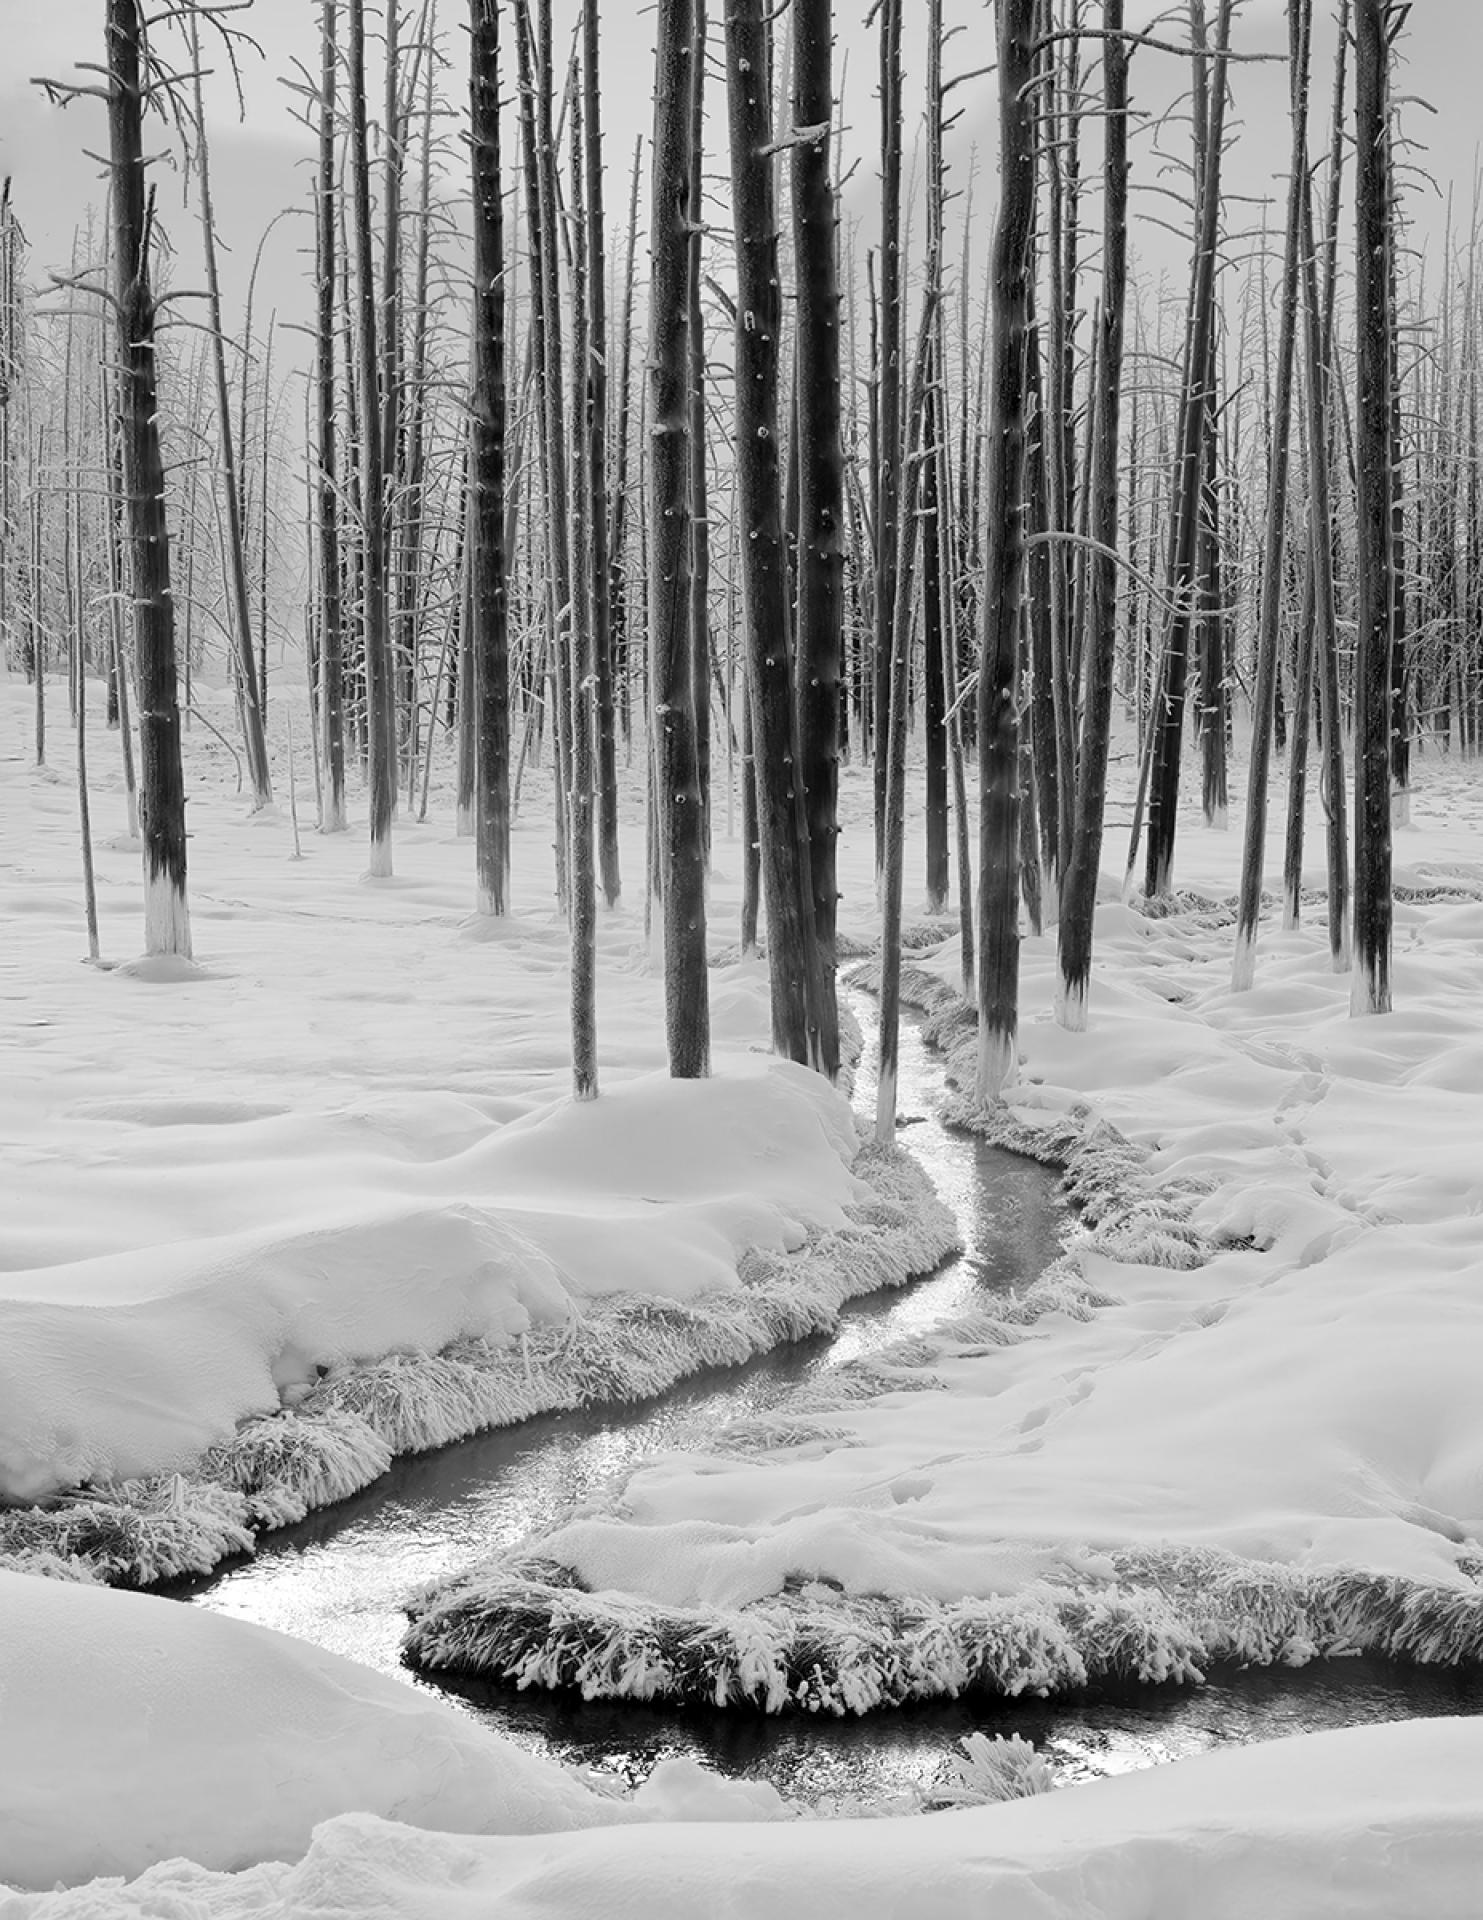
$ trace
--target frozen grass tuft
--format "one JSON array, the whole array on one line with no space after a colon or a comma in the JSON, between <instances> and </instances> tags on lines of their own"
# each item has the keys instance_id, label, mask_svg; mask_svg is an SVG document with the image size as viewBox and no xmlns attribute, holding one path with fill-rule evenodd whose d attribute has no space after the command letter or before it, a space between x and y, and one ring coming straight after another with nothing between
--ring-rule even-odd
<instances>
[{"instance_id":1,"label":"frozen grass tuft","mask_svg":"<svg viewBox=\"0 0 1483 1920\"><path fill-rule=\"evenodd\" d=\"M586 1591L570 1568L539 1555L538 1549L459 1573L425 1590L411 1602L403 1649L415 1666L596 1698L665 1701L847 1716L928 1699L1059 1694L1120 1684L1199 1684L1215 1662L1303 1664L1313 1659L1365 1651L1412 1664L1461 1665L1483 1660L1483 1583L1454 1588L1374 1576L1350 1568L1300 1569L1247 1561L1206 1548L1113 1553L1116 1578L1103 1583L1037 1583L1015 1594L944 1602L851 1595L812 1580L744 1609L669 1608L621 1593Z\"/></svg>"},{"instance_id":2,"label":"frozen grass tuft","mask_svg":"<svg viewBox=\"0 0 1483 1920\"><path fill-rule=\"evenodd\" d=\"M393 1453L366 1421L334 1407L311 1416L289 1411L244 1422L229 1442L207 1454L199 1467L203 1479L245 1495L255 1526L294 1524L315 1508L349 1496L377 1479L389 1467Z\"/></svg>"},{"instance_id":3,"label":"frozen grass tuft","mask_svg":"<svg viewBox=\"0 0 1483 1920\"><path fill-rule=\"evenodd\" d=\"M18 1549L13 1552L0 1552L0 1570L79 1584L103 1585L90 1566L75 1555L63 1556L43 1548L33 1549Z\"/></svg>"},{"instance_id":4,"label":"frozen grass tuft","mask_svg":"<svg viewBox=\"0 0 1483 1920\"><path fill-rule=\"evenodd\" d=\"M976 1731L960 1739L962 1756L951 1756L947 1776L924 1795L924 1810L931 1811L998 1803L1052 1792L1056 1786L1053 1773L1031 1743L1018 1736L988 1736Z\"/></svg>"},{"instance_id":5,"label":"frozen grass tuft","mask_svg":"<svg viewBox=\"0 0 1483 1920\"><path fill-rule=\"evenodd\" d=\"M221 1485L170 1475L130 1481L78 1493L46 1506L0 1511L0 1556L40 1555L63 1562L77 1560L97 1579L116 1584L146 1585L211 1570L222 1559L253 1546L248 1504L241 1494Z\"/></svg>"}]
</instances>

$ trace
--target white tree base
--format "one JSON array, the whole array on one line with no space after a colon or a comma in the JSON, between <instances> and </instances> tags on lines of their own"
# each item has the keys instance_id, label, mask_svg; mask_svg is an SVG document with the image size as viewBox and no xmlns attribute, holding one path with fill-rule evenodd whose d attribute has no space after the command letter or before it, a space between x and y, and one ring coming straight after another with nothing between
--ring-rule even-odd
<instances>
[{"instance_id":1,"label":"white tree base","mask_svg":"<svg viewBox=\"0 0 1483 1920\"><path fill-rule=\"evenodd\" d=\"M1250 991L1254 985L1257 941L1254 931L1248 934L1238 930L1233 951L1231 989L1234 994Z\"/></svg>"},{"instance_id":2,"label":"white tree base","mask_svg":"<svg viewBox=\"0 0 1483 1920\"><path fill-rule=\"evenodd\" d=\"M1351 1017L1360 1017L1389 1013L1392 1009L1388 990L1382 992L1379 976L1373 967L1366 963L1355 965L1351 991Z\"/></svg>"},{"instance_id":3,"label":"white tree base","mask_svg":"<svg viewBox=\"0 0 1483 1920\"><path fill-rule=\"evenodd\" d=\"M1070 1032L1085 1032L1088 1025L1088 985L1085 981L1073 987L1064 975L1058 972L1054 1012L1057 1024L1064 1030Z\"/></svg>"},{"instance_id":4,"label":"white tree base","mask_svg":"<svg viewBox=\"0 0 1483 1920\"><path fill-rule=\"evenodd\" d=\"M976 1097L983 1106L992 1106L1002 1099L1004 1089L1014 1083L1017 1070L1017 1048L1015 1032L991 1032L981 1018L980 1024L977 1056Z\"/></svg>"},{"instance_id":5,"label":"white tree base","mask_svg":"<svg viewBox=\"0 0 1483 1920\"><path fill-rule=\"evenodd\" d=\"M392 836L389 832L379 839L373 837L370 842L369 862L366 877L372 879L387 878L393 876L393 863Z\"/></svg>"},{"instance_id":6,"label":"white tree base","mask_svg":"<svg viewBox=\"0 0 1483 1920\"><path fill-rule=\"evenodd\" d=\"M164 955L192 958L192 949L189 911L185 888L176 885L166 874L150 874L145 872L145 951L148 956Z\"/></svg>"},{"instance_id":7,"label":"white tree base","mask_svg":"<svg viewBox=\"0 0 1483 1920\"><path fill-rule=\"evenodd\" d=\"M897 1069L881 1071L877 1083L874 1139L878 1146L893 1146L895 1139L898 1082Z\"/></svg>"}]
</instances>

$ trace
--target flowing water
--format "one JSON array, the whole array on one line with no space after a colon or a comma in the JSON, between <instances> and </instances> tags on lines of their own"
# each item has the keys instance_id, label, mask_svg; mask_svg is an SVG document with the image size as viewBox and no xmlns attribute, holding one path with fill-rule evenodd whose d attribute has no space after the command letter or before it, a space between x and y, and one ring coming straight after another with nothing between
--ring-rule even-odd
<instances>
[{"instance_id":1,"label":"flowing water","mask_svg":"<svg viewBox=\"0 0 1483 1920\"><path fill-rule=\"evenodd\" d=\"M1064 1217L1053 1172L943 1127L935 1114L941 1082L913 1024L903 1028L899 1097L903 1142L922 1160L961 1224L965 1250L924 1281L851 1304L836 1332L765 1355L744 1366L699 1373L650 1404L549 1415L401 1461L367 1491L262 1539L256 1555L174 1589L180 1598L281 1630L447 1696L522 1746L638 1781L663 1757L693 1756L730 1775L771 1781L787 1797L811 1803L877 1801L933 1784L965 1735L975 1731L1023 1734L1068 1778L1123 1771L1234 1742L1415 1715L1483 1711L1483 1677L1349 1660L1298 1672L1218 1671L1201 1690L1143 1688L1086 1701L956 1703L881 1714L861 1722L584 1702L449 1677L416 1677L400 1664L401 1598L409 1589L514 1543L658 1450L705 1448L725 1422L774 1409L802 1384L990 1294L1026 1285L1054 1258ZM872 1057L874 1008L856 1002ZM861 1112L873 1110L873 1088L861 1077Z\"/></svg>"}]
</instances>

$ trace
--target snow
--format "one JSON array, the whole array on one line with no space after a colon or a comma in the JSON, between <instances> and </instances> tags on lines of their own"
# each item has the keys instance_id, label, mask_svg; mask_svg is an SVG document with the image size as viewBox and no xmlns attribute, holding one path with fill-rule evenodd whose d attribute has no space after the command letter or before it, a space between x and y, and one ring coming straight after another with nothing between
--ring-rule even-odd
<instances>
[{"instance_id":1,"label":"snow","mask_svg":"<svg viewBox=\"0 0 1483 1920\"><path fill-rule=\"evenodd\" d=\"M904 1158L861 1154L846 1105L811 1076L768 1059L766 969L736 959L713 969L716 1078L679 1086L663 1076L661 993L643 932L638 796L625 799L626 904L599 917L600 1101L567 1098L566 933L551 905L545 769L529 772L508 923L472 918L472 855L436 782L432 820L398 822L395 877L366 883L362 835L292 838L276 813L250 816L212 739L190 735L192 963L140 962L145 890L100 726L94 799L104 966L84 966L71 784L28 763L26 689L0 684L5 1079L0 1084L0 1497L87 1486L46 1510L0 1507L0 1553L55 1580L0 1574L0 1821L35 1808L23 1871L6 1834L0 1882L143 1874L140 1880L0 1897L0 1920L96 1915L666 1913L821 1914L1173 1915L1474 1913L1483 1862L1483 1727L1437 1720L1271 1744L1009 1805L908 1821L778 1822L776 1802L670 1769L622 1804L508 1749L421 1691L191 1608L79 1584L201 1568L383 1472L392 1455L548 1407L653 1391L688 1371L830 1323L843 1298L932 1264L951 1237ZM653 1458L594 1505L417 1603L416 1650L591 1692L738 1698L836 1713L967 1689L1056 1691L1105 1675L1194 1680L1213 1657L1294 1663L1367 1645L1415 1661L1483 1656L1483 1182L1475 1147L1483 1117L1483 792L1467 768L1425 757L1398 853L1394 1014L1353 1022L1320 923L1261 931L1252 990L1230 991L1236 836L1182 824L1175 912L1101 905L1085 1033L1054 1025L1055 935L1024 940L1020 1067L995 1136L1068 1166L1083 1225L1059 1270L866 1363L704 1452ZM845 935L872 935L869 773L845 770ZM963 1087L974 1073L952 942L909 967ZM733 937L739 854L717 806L712 948Z\"/></svg>"},{"instance_id":2,"label":"snow","mask_svg":"<svg viewBox=\"0 0 1483 1920\"><path fill-rule=\"evenodd\" d=\"M227 1876L179 1861L155 1867L137 1881L0 1901L0 1920L221 1920L268 1913L339 1920L549 1920L549 1916L631 1916L667 1920L724 1912L728 1920L948 1920L967 1912L992 1912L997 1920L1263 1920L1383 1920L1423 1913L1431 1920L1473 1920L1483 1868L1483 1726L1473 1720L1429 1720L1276 1741L996 1806L907 1820L629 1825L500 1837L437 1835L360 1812L325 1821L303 1860Z\"/></svg>"},{"instance_id":3,"label":"snow","mask_svg":"<svg viewBox=\"0 0 1483 1920\"><path fill-rule=\"evenodd\" d=\"M555 1831L634 1815L582 1787L571 1775L504 1742L450 1707L350 1662L262 1628L157 1598L0 1572L0 1727L0 1880L32 1888L108 1875L136 1876L158 1861L181 1855L222 1871L304 1854L316 1824L344 1811L369 1811L406 1824L454 1833Z\"/></svg>"}]
</instances>

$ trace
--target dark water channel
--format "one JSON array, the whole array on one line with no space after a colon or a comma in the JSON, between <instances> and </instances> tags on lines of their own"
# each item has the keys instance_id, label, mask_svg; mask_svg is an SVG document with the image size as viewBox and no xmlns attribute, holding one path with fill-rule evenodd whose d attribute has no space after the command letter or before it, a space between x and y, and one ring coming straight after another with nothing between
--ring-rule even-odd
<instances>
[{"instance_id":1,"label":"dark water channel","mask_svg":"<svg viewBox=\"0 0 1483 1920\"><path fill-rule=\"evenodd\" d=\"M1369 1661L1337 1662L1299 1672L1216 1672L1203 1689L1147 1688L1086 1701L951 1704L887 1713L857 1723L579 1701L447 1677L424 1681L400 1665L401 1599L409 1589L526 1536L656 1451L707 1447L725 1422L777 1409L801 1385L991 1293L1027 1285L1057 1253L1063 1216L1054 1173L947 1129L936 1118L940 1078L914 1027L903 1035L899 1100L904 1142L922 1160L962 1225L965 1251L914 1287L852 1303L837 1331L733 1368L700 1373L649 1405L550 1415L398 1462L374 1488L261 1540L257 1554L176 1589L179 1597L286 1632L446 1696L524 1747L639 1782L663 1757L692 1756L731 1776L768 1780L791 1800L874 1802L930 1785L941 1776L963 1735L1020 1732L1067 1778L1121 1772L1232 1743L1417 1715L1483 1712L1483 1675L1417 1671ZM854 999L873 1054L873 1002ZM857 1101L863 1117L873 1110L874 1090L863 1075Z\"/></svg>"}]
</instances>

